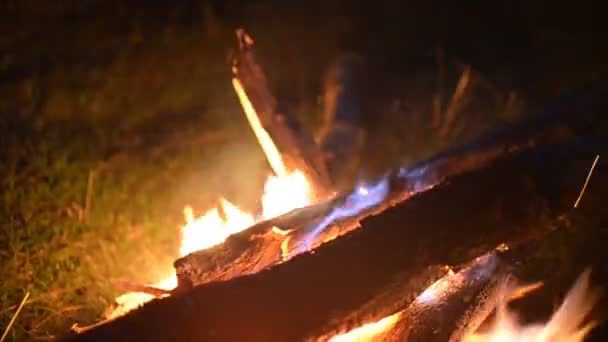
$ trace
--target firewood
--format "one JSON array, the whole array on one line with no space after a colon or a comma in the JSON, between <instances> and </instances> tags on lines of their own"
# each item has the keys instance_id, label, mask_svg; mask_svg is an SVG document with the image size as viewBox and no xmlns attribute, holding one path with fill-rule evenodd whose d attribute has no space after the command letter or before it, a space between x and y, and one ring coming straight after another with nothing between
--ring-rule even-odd
<instances>
[{"instance_id":1,"label":"firewood","mask_svg":"<svg viewBox=\"0 0 608 342\"><path fill-rule=\"evenodd\" d=\"M310 246L303 246L306 238L319 222L328 216L333 208L338 207L344 203L349 194L344 194L312 206L295 210L282 216L259 223L252 227L230 237L222 244L209 249L198 251L179 259L174 263L178 277L179 286L178 291L197 285L220 280L228 280L242 275L254 273L272 266L281 261L286 249L289 255L297 254L298 250L316 247L323 242L345 234L358 227L361 219L380 212L416 194L459 174L475 170L483 167L507 154L525 150L540 145L558 142L563 138L554 136L553 132L562 128L563 121L530 125L526 122L481 137L472 143L449 150L432 159L406 169L397 169L389 173L390 182L389 193L385 200L352 216L333 221L321 233ZM289 232L284 236L279 236L272 231L272 227L277 227Z\"/></svg>"},{"instance_id":2,"label":"firewood","mask_svg":"<svg viewBox=\"0 0 608 342\"><path fill-rule=\"evenodd\" d=\"M550 229L553 220L571 208L591 162L598 151L595 146L571 145L530 150L501 159L484 168L452 178L447 182L385 211L381 214L363 219L361 228L283 263L264 271L223 282L213 282L167 298L155 300L121 318L76 336L75 341L130 340L165 341L170 340L191 341L297 341L316 336L330 326L347 320L365 322L377 320L408 306L404 298L415 298L429 283L414 282L395 291L395 283L405 284L432 265L457 264L465 263L503 243L511 244L534 238Z\"/></svg>"},{"instance_id":3,"label":"firewood","mask_svg":"<svg viewBox=\"0 0 608 342\"><path fill-rule=\"evenodd\" d=\"M401 312L398 322L378 340L384 342L399 341L420 342L443 341L460 341L469 334L474 332L490 314L506 288L513 288L517 286L516 279L511 275L515 265L511 259L512 255L509 251L497 250L477 258L467 267L455 274L445 276L428 288L405 310Z\"/></svg>"},{"instance_id":4,"label":"firewood","mask_svg":"<svg viewBox=\"0 0 608 342\"><path fill-rule=\"evenodd\" d=\"M312 133L304 127L297 117L288 113L280 113L277 107L277 100L270 91L266 76L261 67L255 60L254 41L243 29L236 30L239 48L233 59L233 71L236 82L235 87L242 87L255 111L263 129L267 132L288 168L292 170L299 170L307 176L317 195L321 198L330 192L332 187L322 152L315 142Z\"/></svg>"}]
</instances>

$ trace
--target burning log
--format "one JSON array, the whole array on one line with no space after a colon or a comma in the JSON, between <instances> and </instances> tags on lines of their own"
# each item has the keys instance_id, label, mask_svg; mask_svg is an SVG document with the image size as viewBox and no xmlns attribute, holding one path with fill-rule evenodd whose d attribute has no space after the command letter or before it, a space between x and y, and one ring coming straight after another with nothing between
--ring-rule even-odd
<instances>
[{"instance_id":1,"label":"burning log","mask_svg":"<svg viewBox=\"0 0 608 342\"><path fill-rule=\"evenodd\" d=\"M303 209L298 209L288 214L259 223L252 227L230 237L222 244L212 248L198 251L178 259L175 263L179 284L178 291L209 282L230 279L239 276L258 272L282 261L287 256L292 256L346 233L359 226L359 221L370 214L382 211L388 207L407 198L410 194L419 192L439 183L444 179L465 172L479 168L508 153L564 139L558 132L564 131L576 116L565 117L570 112L564 111L556 115L552 112L546 119L520 123L515 127L509 127L501 132L494 132L470 144L444 153L429 161L411 169L396 171L392 173L387 197L368 205L366 210L348 214L338 213L333 208L342 207L360 189L355 189L352 193ZM269 149L275 148L273 141L287 151L293 148L297 150L308 151L309 144L300 142L296 138L300 135L282 121L274 122L271 113L275 112L276 101L268 89L265 77L253 54L253 41L243 30L237 30L241 50L235 59L235 68L237 93L246 97L242 104L256 134L260 133L255 123L257 119L263 125L262 133L273 133ZM317 165L318 160L301 157L295 159ZM280 153L267 153L269 161L273 166L273 157L281 157ZM309 236L316 230L320 231L312 242ZM283 164L279 162L274 167L279 174ZM282 228L283 235L276 233L275 227ZM313 147L311 156L318 156ZM255 107L253 111L248 111L249 105ZM263 147L265 139L259 137ZM293 155L301 155L296 151Z\"/></svg>"},{"instance_id":2,"label":"burning log","mask_svg":"<svg viewBox=\"0 0 608 342\"><path fill-rule=\"evenodd\" d=\"M400 179L395 172L392 177L379 180L375 185L369 188L358 188L354 193L337 197L309 207L301 208L275 218L261 222L241 232L228 237L224 243L205 250L197 251L175 261L174 265L178 279L178 291L214 281L231 279L240 276L259 272L307 250L312 249L324 242L345 234L358 226L361 219L373 213L379 212L400 201L409 193L404 183L406 179ZM349 207L348 212L336 214L339 208ZM359 192L363 189L368 192L363 197Z\"/></svg>"},{"instance_id":3,"label":"burning log","mask_svg":"<svg viewBox=\"0 0 608 342\"><path fill-rule=\"evenodd\" d=\"M447 151L428 161L411 168L395 170L386 177L388 188L383 198L368 205L367 210L353 211L349 214L332 215L332 209L341 207L362 188L354 189L351 193L305 208L297 209L287 214L260 223L228 238L224 243L209 249L198 251L177 260L174 264L178 275L179 290L214 281L231 279L238 276L255 273L280 262L286 256L292 256L346 233L359 226L360 220L372 214L380 212L416 194L459 174L479 169L508 154L519 152L535 147L563 141L564 137L557 133L564 130L572 120L562 113L547 120L534 119L532 123L524 122L497 132L493 132L469 144ZM324 228L311 242L309 235L322 224ZM282 236L277 234L272 227L278 227L287 233ZM380 186L384 179L380 179L370 184Z\"/></svg>"},{"instance_id":4,"label":"burning log","mask_svg":"<svg viewBox=\"0 0 608 342\"><path fill-rule=\"evenodd\" d=\"M260 66L256 62L253 47L255 41L242 29L237 29L237 35L239 49L233 60L233 71L234 75L233 84L245 111L246 116L267 156L271 166L277 175L283 175L290 170L285 170L285 165L291 170L300 170L310 179L315 188L315 193L322 197L330 191L331 183L321 150L314 140L312 133L303 127L296 117L278 111L276 98L272 94L269 89L266 78Z\"/></svg>"},{"instance_id":5,"label":"burning log","mask_svg":"<svg viewBox=\"0 0 608 342\"><path fill-rule=\"evenodd\" d=\"M125 316L77 336L77 341L125 340L204 340L295 341L318 336L332 326L374 321L403 309L427 286L428 282L410 282L433 265L465 263L502 243L524 241L547 231L553 219L571 208L591 161L598 151L579 145L540 149L518 154L493 163L488 167L452 178L448 183L436 187L382 213L362 220L362 228L265 271L223 282L214 282L164 299L156 300ZM395 287L406 282L408 286Z\"/></svg>"},{"instance_id":6,"label":"burning log","mask_svg":"<svg viewBox=\"0 0 608 342\"><path fill-rule=\"evenodd\" d=\"M545 325L537 323L533 326L520 325L505 305L512 300L519 299L543 287L543 283L537 283L521 286L515 275L529 271L531 259L539 258L539 244L538 240L512 248L502 245L495 250L477 258L456 273L450 272L424 290L408 308L377 321L340 334L331 333L315 340L317 341L346 342L359 340L388 342L395 341L454 342L493 341L497 340L514 341L525 340L552 341L556 340L571 341L580 341L595 325L588 317L598 298L596 289L589 286L589 274L588 270L581 275L564 300L562 305ZM478 330L495 309L496 313L492 327L483 329L481 335Z\"/></svg>"},{"instance_id":7,"label":"burning log","mask_svg":"<svg viewBox=\"0 0 608 342\"><path fill-rule=\"evenodd\" d=\"M514 279L510 276L513 266L506 246L501 246L495 250L478 258L456 273L451 270L444 276L427 288L405 309L383 319L387 323L381 325L381 329L375 331L363 328L355 329L338 335L334 331L316 340L319 341L353 341L362 334L370 335L368 340L388 342L393 341L407 341L411 342L420 341L459 341L465 336L474 331L493 309L501 289L511 284Z\"/></svg>"},{"instance_id":8,"label":"burning log","mask_svg":"<svg viewBox=\"0 0 608 342\"><path fill-rule=\"evenodd\" d=\"M445 276L421 293L407 309L400 313L398 322L379 340L384 342L397 341L407 341L411 342L422 341L460 341L475 331L493 310L503 289L509 287L515 287L514 279L511 275L514 265L510 258L510 252L503 250L497 250L478 258L458 273Z\"/></svg>"}]
</instances>

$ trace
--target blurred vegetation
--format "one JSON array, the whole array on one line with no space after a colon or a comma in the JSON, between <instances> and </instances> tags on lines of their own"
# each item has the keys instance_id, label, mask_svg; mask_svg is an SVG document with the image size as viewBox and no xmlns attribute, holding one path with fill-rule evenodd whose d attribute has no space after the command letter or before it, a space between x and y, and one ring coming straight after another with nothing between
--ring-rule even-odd
<instances>
[{"instance_id":1,"label":"blurred vegetation","mask_svg":"<svg viewBox=\"0 0 608 342\"><path fill-rule=\"evenodd\" d=\"M374 173L396 163L409 163L429 156L443 148L472 138L491 127L520 118L523 112L544 106L552 97L569 93L606 74L605 51L595 50L595 35L568 35L550 22L545 27L535 21L535 6L526 9L529 16L518 18L516 29L508 31L513 19L506 16L491 29L482 29L490 20L482 7L469 17L461 7L457 15L429 4L380 2L364 6L340 0L302 2L285 5L273 0L240 3L236 1L154 1L137 6L123 1L80 0L45 1L24 0L0 2L0 274L0 327L6 326L25 292L32 294L10 335L15 340L43 339L63 334L73 322L94 323L118 293L112 281L123 278L140 282L155 281L169 272L176 252L182 206L190 204L199 211L208 208L222 195L247 208L253 208L268 169L231 90L229 60L235 25L245 25L257 40L259 60L268 74L273 90L312 127L319 121L322 72L331 58L344 51L354 51L366 57L369 65L364 102L367 114L368 150L364 155L367 172ZM468 78L463 95L454 94L463 77ZM454 116L444 133L440 127L447 116ZM518 11L493 10L491 15Z\"/></svg>"}]
</instances>

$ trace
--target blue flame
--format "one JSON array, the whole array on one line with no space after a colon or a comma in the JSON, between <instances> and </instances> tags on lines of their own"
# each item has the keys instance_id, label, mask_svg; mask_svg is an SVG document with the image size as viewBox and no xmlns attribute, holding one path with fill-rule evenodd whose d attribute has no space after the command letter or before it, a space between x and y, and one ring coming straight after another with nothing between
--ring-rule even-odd
<instances>
[{"instance_id":1,"label":"blue flame","mask_svg":"<svg viewBox=\"0 0 608 342\"><path fill-rule=\"evenodd\" d=\"M311 231L305 240L303 247L308 250L316 238L332 223L337 220L353 216L364 210L374 206L382 202L388 194L390 189L388 176L373 184L367 185L360 185L347 197L343 205L335 208Z\"/></svg>"},{"instance_id":2,"label":"blue flame","mask_svg":"<svg viewBox=\"0 0 608 342\"><path fill-rule=\"evenodd\" d=\"M423 165L418 167L412 168L401 168L398 173L398 177L406 182L410 193L416 193L421 192L426 190L437 183L437 181L432 175L430 171L430 167L427 165Z\"/></svg>"}]
</instances>

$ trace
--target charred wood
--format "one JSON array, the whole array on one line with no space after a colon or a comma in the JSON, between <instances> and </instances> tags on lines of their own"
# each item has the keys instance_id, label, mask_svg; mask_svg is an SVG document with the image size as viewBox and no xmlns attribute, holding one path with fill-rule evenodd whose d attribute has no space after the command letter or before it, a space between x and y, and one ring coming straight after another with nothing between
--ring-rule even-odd
<instances>
[{"instance_id":1,"label":"charred wood","mask_svg":"<svg viewBox=\"0 0 608 342\"><path fill-rule=\"evenodd\" d=\"M254 273L269 267L281 261L285 255L292 256L304 250L316 247L322 243L343 235L360 226L360 219L379 213L390 207L457 175L479 169L506 155L520 152L539 146L568 140L568 138L554 133L565 129L565 121L546 120L542 125L535 119L532 123L520 123L514 127L489 134L472 143L447 151L428 161L407 169L396 169L387 176L389 189L387 197L377 204L350 216L337 219L328 223L326 228L311 242L305 240L322 220L327 218L334 208L345 205L350 194L346 194L310 207L298 209L276 218L259 223L252 227L230 237L222 244L213 248L196 252L177 260L175 266L179 282L179 290L214 281L230 279L242 275ZM278 235L272 230L274 226L288 232L285 236Z\"/></svg>"},{"instance_id":2,"label":"charred wood","mask_svg":"<svg viewBox=\"0 0 608 342\"><path fill-rule=\"evenodd\" d=\"M263 127L270 136L280 152L282 157L290 169L298 169L306 174L315 188L317 194L323 195L331 191L331 184L324 158L321 150L314 140L312 133L304 127L294 115L279 112L277 105L277 100L270 91L266 76L261 67L256 61L255 56L253 39L242 29L236 31L239 45L239 49L233 58L233 69L234 77L239 81L252 104Z\"/></svg>"},{"instance_id":3,"label":"charred wood","mask_svg":"<svg viewBox=\"0 0 608 342\"><path fill-rule=\"evenodd\" d=\"M554 147L534 150L510 156L479 170L454 177L447 182L385 211L381 214L362 220L362 228L267 270L228 281L206 284L167 298L156 300L125 316L77 336L77 341L127 340L236 341L295 341L318 336L332 324L366 322L376 320L395 312L394 302L400 301L403 309L408 303L401 298L413 298L429 284L422 281L395 291L391 284L407 282L434 265L465 263L503 243L515 243L531 239L549 230L554 219L571 208L597 150L588 146Z\"/></svg>"},{"instance_id":4,"label":"charred wood","mask_svg":"<svg viewBox=\"0 0 608 342\"><path fill-rule=\"evenodd\" d=\"M502 291L507 287L515 286L515 280L511 275L514 265L502 251L494 251L483 256L479 257L462 270L455 274L445 276L421 293L409 307L400 313L398 321L393 328L377 339L384 342L399 341L417 342L446 341L456 342L476 330L489 315L498 301Z\"/></svg>"}]
</instances>

